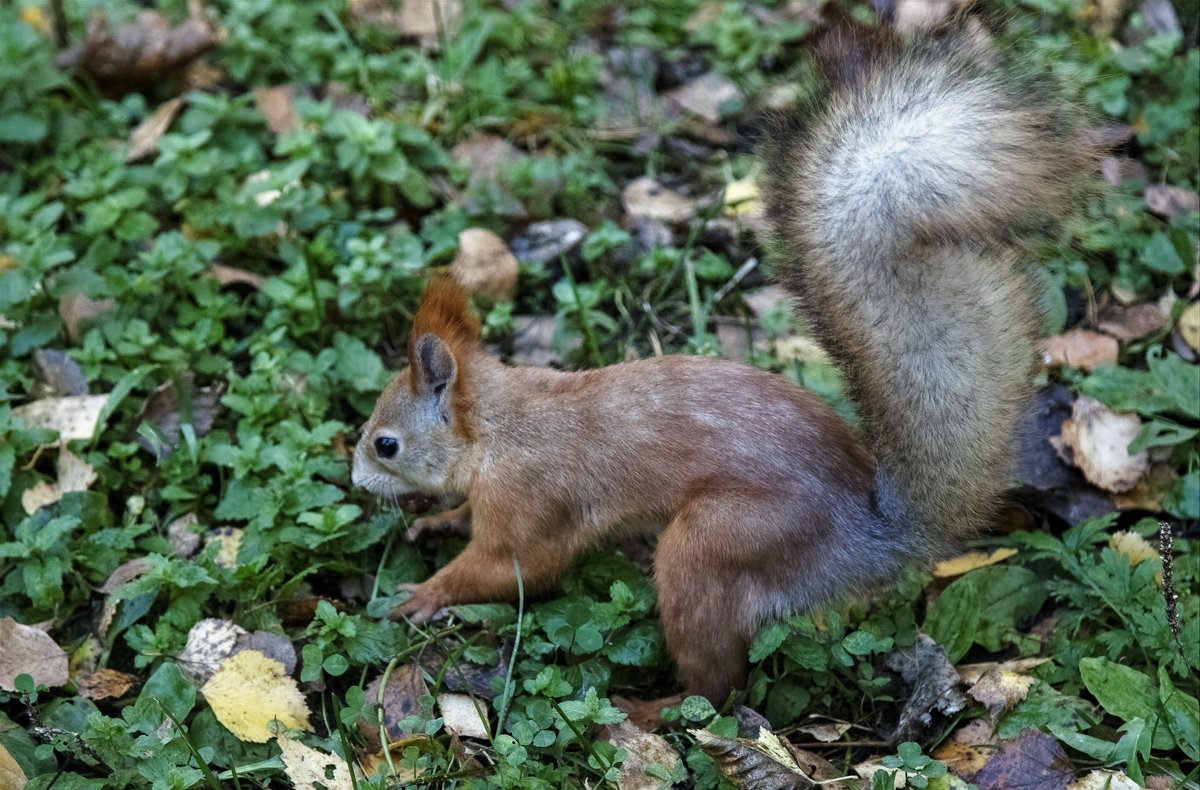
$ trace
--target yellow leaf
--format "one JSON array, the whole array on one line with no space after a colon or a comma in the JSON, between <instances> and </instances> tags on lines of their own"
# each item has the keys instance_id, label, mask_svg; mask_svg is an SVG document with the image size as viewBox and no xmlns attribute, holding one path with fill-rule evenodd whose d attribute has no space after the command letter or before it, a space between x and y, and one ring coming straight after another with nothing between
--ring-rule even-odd
<instances>
[{"instance_id":1,"label":"yellow leaf","mask_svg":"<svg viewBox=\"0 0 1200 790\"><path fill-rule=\"evenodd\" d=\"M724 201L726 213L735 216L760 213L761 209L757 184L753 174L741 179L728 183L725 189Z\"/></svg>"},{"instance_id":2,"label":"yellow leaf","mask_svg":"<svg viewBox=\"0 0 1200 790\"><path fill-rule=\"evenodd\" d=\"M43 35L49 35L51 31L50 26L43 13L41 8L35 7L25 7L20 12L20 19L34 29Z\"/></svg>"},{"instance_id":3,"label":"yellow leaf","mask_svg":"<svg viewBox=\"0 0 1200 790\"><path fill-rule=\"evenodd\" d=\"M201 690L218 720L241 741L264 743L274 737L267 725L275 719L288 729L309 730L309 709L295 681L286 674L282 663L253 650L245 650L225 660Z\"/></svg>"},{"instance_id":4,"label":"yellow leaf","mask_svg":"<svg viewBox=\"0 0 1200 790\"><path fill-rule=\"evenodd\" d=\"M1200 301L1190 305L1179 318L1178 329L1185 341L1193 350L1200 351Z\"/></svg>"},{"instance_id":5,"label":"yellow leaf","mask_svg":"<svg viewBox=\"0 0 1200 790\"><path fill-rule=\"evenodd\" d=\"M1006 548L994 550L989 554L982 552L971 552L955 558L937 563L934 569L934 577L939 578L947 578L961 575L971 570L997 563L1018 553L1016 549Z\"/></svg>"},{"instance_id":6,"label":"yellow leaf","mask_svg":"<svg viewBox=\"0 0 1200 790\"><path fill-rule=\"evenodd\" d=\"M281 734L277 739L286 773L296 790L315 790L319 787L325 790L353 790L354 784L351 778L351 768L342 757L320 751ZM327 776L327 770L332 765L332 776Z\"/></svg>"},{"instance_id":7,"label":"yellow leaf","mask_svg":"<svg viewBox=\"0 0 1200 790\"><path fill-rule=\"evenodd\" d=\"M20 766L3 745L0 745L0 788L7 790L21 790L25 787L27 780Z\"/></svg>"}]
</instances>

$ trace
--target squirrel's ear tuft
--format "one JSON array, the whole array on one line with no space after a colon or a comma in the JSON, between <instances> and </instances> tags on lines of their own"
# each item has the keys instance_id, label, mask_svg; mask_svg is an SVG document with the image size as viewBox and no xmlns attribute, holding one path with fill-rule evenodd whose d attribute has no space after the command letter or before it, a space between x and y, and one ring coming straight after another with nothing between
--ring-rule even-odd
<instances>
[{"instance_id":1,"label":"squirrel's ear tuft","mask_svg":"<svg viewBox=\"0 0 1200 790\"><path fill-rule=\"evenodd\" d=\"M468 439L473 438L473 425L469 417L471 396L467 383L471 358L480 350L481 330L479 321L470 313L467 293L449 274L437 274L431 279L424 292L414 320L409 340L409 362L413 372L410 381L414 395L441 396L444 392L450 396L449 404L456 431Z\"/></svg>"},{"instance_id":2,"label":"squirrel's ear tuft","mask_svg":"<svg viewBox=\"0 0 1200 790\"><path fill-rule=\"evenodd\" d=\"M457 356L479 345L481 333L479 321L470 313L467 294L452 276L443 273L433 276L424 290L415 318L410 339L410 358L413 358L413 345L418 337L432 333L442 339Z\"/></svg>"}]
</instances>

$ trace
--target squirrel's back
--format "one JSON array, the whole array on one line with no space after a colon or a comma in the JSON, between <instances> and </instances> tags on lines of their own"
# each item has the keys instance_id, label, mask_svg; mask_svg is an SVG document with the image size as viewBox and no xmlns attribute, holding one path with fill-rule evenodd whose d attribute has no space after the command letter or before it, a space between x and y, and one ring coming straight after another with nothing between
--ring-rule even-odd
<instances>
[{"instance_id":1,"label":"squirrel's back","mask_svg":"<svg viewBox=\"0 0 1200 790\"><path fill-rule=\"evenodd\" d=\"M1010 477L1016 428L1030 392L1040 321L1022 263L1024 234L1066 210L1093 158L1073 109L1048 82L998 64L997 55L961 32L846 54L832 50L840 80L824 85L795 118L785 121L766 146L768 215L774 226L776 277L799 297L812 331L842 367L863 421L862 432L875 457L879 507L926 539L925 550L985 525Z\"/></svg>"}]
</instances>

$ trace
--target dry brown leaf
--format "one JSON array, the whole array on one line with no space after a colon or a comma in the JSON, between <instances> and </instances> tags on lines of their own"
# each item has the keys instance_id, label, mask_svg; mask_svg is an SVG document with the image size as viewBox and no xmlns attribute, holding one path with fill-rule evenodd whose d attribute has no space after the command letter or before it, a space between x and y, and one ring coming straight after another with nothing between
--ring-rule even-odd
<instances>
[{"instance_id":1,"label":"dry brown leaf","mask_svg":"<svg viewBox=\"0 0 1200 790\"><path fill-rule=\"evenodd\" d=\"M196 437L202 437L210 431L220 398L225 388L225 381L219 381L207 387L195 388L193 373L186 371L176 379L172 379L156 388L147 398L139 415L139 421L154 424L168 440L167 446L156 446L140 433L137 437L138 444L161 459L169 456L180 440L180 428L182 421L180 392L176 385L177 380L182 384L191 406L191 422Z\"/></svg>"},{"instance_id":2,"label":"dry brown leaf","mask_svg":"<svg viewBox=\"0 0 1200 790\"><path fill-rule=\"evenodd\" d=\"M1181 214L1200 211L1200 194L1194 191L1171 185L1155 184L1146 187L1144 195L1147 208L1153 213L1168 218Z\"/></svg>"},{"instance_id":3,"label":"dry brown leaf","mask_svg":"<svg viewBox=\"0 0 1200 790\"><path fill-rule=\"evenodd\" d=\"M1200 352L1200 302L1194 302L1186 308L1179 318L1178 330L1183 339L1192 350Z\"/></svg>"},{"instance_id":4,"label":"dry brown leaf","mask_svg":"<svg viewBox=\"0 0 1200 790\"><path fill-rule=\"evenodd\" d=\"M1103 769L1095 769L1068 786L1066 790L1140 790L1140 785L1125 774L1118 771Z\"/></svg>"},{"instance_id":5,"label":"dry brown leaf","mask_svg":"<svg viewBox=\"0 0 1200 790\"><path fill-rule=\"evenodd\" d=\"M1163 328L1166 324L1168 316L1159 304L1153 302L1127 306L1116 304L1108 305L1100 311L1097 326L1099 330L1113 336L1122 341L1129 342L1146 336Z\"/></svg>"},{"instance_id":6,"label":"dry brown leaf","mask_svg":"<svg viewBox=\"0 0 1200 790\"><path fill-rule=\"evenodd\" d=\"M274 737L268 725L274 721L289 729L309 730L309 709L295 681L285 673L283 664L252 650L246 650L227 658L201 689L217 720L242 741L264 743Z\"/></svg>"},{"instance_id":7,"label":"dry brown leaf","mask_svg":"<svg viewBox=\"0 0 1200 790\"><path fill-rule=\"evenodd\" d=\"M20 766L1 743L0 745L0 787L4 790L21 790L27 785L27 780Z\"/></svg>"},{"instance_id":8,"label":"dry brown leaf","mask_svg":"<svg viewBox=\"0 0 1200 790\"><path fill-rule=\"evenodd\" d=\"M373 777L385 773L389 779L398 781L401 783L415 780L423 770L417 763L402 763L403 751L408 747L414 745L421 746L429 741L423 737L396 741L389 743L390 763L382 750L378 750L365 754L360 753L359 763L364 774L369 777ZM398 768L396 772L390 773L391 766ZM456 739L452 735L452 744Z\"/></svg>"},{"instance_id":9,"label":"dry brown leaf","mask_svg":"<svg viewBox=\"0 0 1200 790\"><path fill-rule=\"evenodd\" d=\"M1162 500L1164 495L1172 489L1179 476L1168 464L1152 464L1147 473L1140 478L1134 487L1126 491L1113 495L1113 502L1119 510L1141 510L1158 511L1162 510Z\"/></svg>"},{"instance_id":10,"label":"dry brown leaf","mask_svg":"<svg viewBox=\"0 0 1200 790\"><path fill-rule=\"evenodd\" d=\"M459 251L450 266L450 271L455 280L468 292L499 302L511 301L516 288L518 273L518 261L502 238L488 230L480 228L470 228L459 233Z\"/></svg>"},{"instance_id":11,"label":"dry brown leaf","mask_svg":"<svg viewBox=\"0 0 1200 790\"><path fill-rule=\"evenodd\" d=\"M209 269L207 274L224 286L235 284L243 284L251 286L256 290L261 290L267 280L265 276L239 268L214 263Z\"/></svg>"},{"instance_id":12,"label":"dry brown leaf","mask_svg":"<svg viewBox=\"0 0 1200 790\"><path fill-rule=\"evenodd\" d=\"M194 686L201 687L210 679L220 666L222 662L232 655L238 638L247 633L244 629L230 621L214 618L207 618L196 623L189 632L186 644L182 652L176 657L176 662L182 672Z\"/></svg>"},{"instance_id":13,"label":"dry brown leaf","mask_svg":"<svg viewBox=\"0 0 1200 790\"><path fill-rule=\"evenodd\" d=\"M58 398L47 398L35 401L13 409L12 414L22 418L32 427L59 431L59 443L80 439L91 439L98 423L101 411L108 398L108 395L80 395Z\"/></svg>"},{"instance_id":14,"label":"dry brown leaf","mask_svg":"<svg viewBox=\"0 0 1200 790\"><path fill-rule=\"evenodd\" d=\"M812 736L815 740L825 743L834 742L838 740L851 728L851 724L843 722L827 722L829 723L813 724L798 726L796 730Z\"/></svg>"},{"instance_id":15,"label":"dry brown leaf","mask_svg":"<svg viewBox=\"0 0 1200 790\"><path fill-rule=\"evenodd\" d=\"M87 490L97 478L97 473L91 465L61 446L56 463L58 478L56 483L40 481L22 493L22 505L27 514L32 514L41 507L60 501L64 494Z\"/></svg>"},{"instance_id":16,"label":"dry brown leaf","mask_svg":"<svg viewBox=\"0 0 1200 790\"><path fill-rule=\"evenodd\" d=\"M167 528L167 537L175 555L184 559L192 557L200 546L201 536L196 532L192 530L192 526L198 523L198 516L194 513L188 513L170 523Z\"/></svg>"},{"instance_id":17,"label":"dry brown leaf","mask_svg":"<svg viewBox=\"0 0 1200 790\"><path fill-rule=\"evenodd\" d=\"M985 705L988 709L993 721L998 720L999 716L1026 697L1029 689L1035 681L1033 677L1012 672L992 670L986 673L972 686L968 689L967 694Z\"/></svg>"},{"instance_id":18,"label":"dry brown leaf","mask_svg":"<svg viewBox=\"0 0 1200 790\"><path fill-rule=\"evenodd\" d=\"M685 222L696 213L697 206L695 202L647 177L639 177L626 186L622 193L622 199L625 210L631 216L637 218L646 218L663 222L674 223Z\"/></svg>"},{"instance_id":19,"label":"dry brown leaf","mask_svg":"<svg viewBox=\"0 0 1200 790\"><path fill-rule=\"evenodd\" d=\"M352 779L352 769L342 757L315 749L281 734L276 740L280 749L285 772L296 790L354 790L355 785Z\"/></svg>"},{"instance_id":20,"label":"dry brown leaf","mask_svg":"<svg viewBox=\"0 0 1200 790\"><path fill-rule=\"evenodd\" d=\"M290 84L276 86L255 88L253 92L257 109L265 118L269 129L277 134L282 134L300 127L300 121L293 108L292 101L293 89Z\"/></svg>"},{"instance_id":21,"label":"dry brown leaf","mask_svg":"<svg viewBox=\"0 0 1200 790\"><path fill-rule=\"evenodd\" d=\"M981 790L1065 790L1075 778L1075 769L1056 738L1033 728L1026 728L1013 740L999 741L999 747L975 776L961 775L964 780L974 783Z\"/></svg>"},{"instance_id":22,"label":"dry brown leaf","mask_svg":"<svg viewBox=\"0 0 1200 790\"><path fill-rule=\"evenodd\" d=\"M149 566L145 558L136 558L123 564L113 571L104 584L99 587L97 591L106 595L139 576L149 570Z\"/></svg>"},{"instance_id":23,"label":"dry brown leaf","mask_svg":"<svg viewBox=\"0 0 1200 790\"><path fill-rule=\"evenodd\" d=\"M389 676L386 689L381 700L379 696L384 676L376 677L366 688L366 701L371 704L380 704L388 742L405 737L398 725L409 716L420 713L420 698L429 694L420 667L414 664L406 664L394 668ZM361 733L373 751L381 749L380 721L361 718L358 724Z\"/></svg>"},{"instance_id":24,"label":"dry brown leaf","mask_svg":"<svg viewBox=\"0 0 1200 790\"><path fill-rule=\"evenodd\" d=\"M0 688L9 691L15 691L15 678L21 674L30 674L36 684L55 687L64 685L69 679L67 655L48 634L37 628L19 623L11 617L0 618Z\"/></svg>"},{"instance_id":25,"label":"dry brown leaf","mask_svg":"<svg viewBox=\"0 0 1200 790\"><path fill-rule=\"evenodd\" d=\"M22 507L26 513L32 515L40 508L57 502L61 499L62 493L58 486L43 480L40 480L22 493L21 499Z\"/></svg>"},{"instance_id":26,"label":"dry brown leaf","mask_svg":"<svg viewBox=\"0 0 1200 790\"><path fill-rule=\"evenodd\" d=\"M946 763L948 771L953 775L958 777L973 776L986 765L987 761L996 751L994 747L995 735L992 724L988 720L976 719L958 728L947 742L937 749L932 756Z\"/></svg>"},{"instance_id":27,"label":"dry brown leaf","mask_svg":"<svg viewBox=\"0 0 1200 790\"><path fill-rule=\"evenodd\" d=\"M714 735L704 730L688 729L689 733L695 737L702 750L716 762L723 775L742 790L808 790L816 785L802 773L792 757L779 743L776 737L772 743L761 741L752 741L744 738L730 739Z\"/></svg>"},{"instance_id":28,"label":"dry brown leaf","mask_svg":"<svg viewBox=\"0 0 1200 790\"><path fill-rule=\"evenodd\" d=\"M76 679L76 683L82 696L92 700L114 699L122 697L138 680L136 676L115 670L109 669L101 669L94 672L82 675Z\"/></svg>"},{"instance_id":29,"label":"dry brown leaf","mask_svg":"<svg viewBox=\"0 0 1200 790\"><path fill-rule=\"evenodd\" d=\"M221 38L215 25L203 19L188 19L173 27L158 11L145 10L139 13L136 21L113 30L102 12L96 13L89 19L85 41L58 53L54 62L61 68L80 68L90 73L99 85L106 90L123 90L159 81L172 71L184 66L217 44Z\"/></svg>"},{"instance_id":30,"label":"dry brown leaf","mask_svg":"<svg viewBox=\"0 0 1200 790\"><path fill-rule=\"evenodd\" d=\"M1072 461L1092 484L1110 492L1119 493L1133 488L1150 467L1146 450L1130 456L1127 448L1141 430L1141 423L1137 416L1132 414L1118 415L1096 400L1086 397L1079 397L1073 406L1072 417L1063 424L1062 445L1071 450Z\"/></svg>"},{"instance_id":31,"label":"dry brown leaf","mask_svg":"<svg viewBox=\"0 0 1200 790\"><path fill-rule=\"evenodd\" d=\"M528 157L503 138L493 135L475 133L450 149L451 160L466 164L473 179L491 180L497 178L503 168L516 163Z\"/></svg>"},{"instance_id":32,"label":"dry brown leaf","mask_svg":"<svg viewBox=\"0 0 1200 790\"><path fill-rule=\"evenodd\" d=\"M662 784L661 780L648 776L645 769L648 765L655 763L666 768L667 772L673 772L676 764L680 761L680 757L663 738L640 729L629 721L624 721L613 725L606 725L604 728L607 739L611 744L626 751L626 758L621 767L621 773L617 783L619 790L657 790Z\"/></svg>"},{"instance_id":33,"label":"dry brown leaf","mask_svg":"<svg viewBox=\"0 0 1200 790\"><path fill-rule=\"evenodd\" d=\"M1051 658L1027 658L998 662L986 662L967 664L960 664L956 668L963 683L969 686L979 682L984 675L994 671L1005 673L1022 673L1041 665L1050 662Z\"/></svg>"},{"instance_id":34,"label":"dry brown leaf","mask_svg":"<svg viewBox=\"0 0 1200 790\"><path fill-rule=\"evenodd\" d=\"M1117 364L1119 345L1116 339L1107 335L1087 330L1077 329L1043 340L1040 345L1047 365L1069 365L1085 369L1091 369L1108 364Z\"/></svg>"},{"instance_id":35,"label":"dry brown leaf","mask_svg":"<svg viewBox=\"0 0 1200 790\"><path fill-rule=\"evenodd\" d=\"M468 694L460 694L444 693L437 696L438 709L444 720L444 726L447 732L461 737L488 738L488 729L485 723L488 708L481 704L477 705Z\"/></svg>"},{"instance_id":36,"label":"dry brown leaf","mask_svg":"<svg viewBox=\"0 0 1200 790\"><path fill-rule=\"evenodd\" d=\"M885 657L885 664L900 674L901 678L911 689L893 735L894 740L918 740L923 730L932 724L932 712L937 711L950 716L966 707L967 701L959 689L960 680L957 672L947 659L944 649L926 634L920 633L912 648L893 651Z\"/></svg>"},{"instance_id":37,"label":"dry brown leaf","mask_svg":"<svg viewBox=\"0 0 1200 790\"><path fill-rule=\"evenodd\" d=\"M96 318L116 308L116 301L112 299L93 300L81 294L69 294L62 297L59 302L59 313L70 339L74 342L78 342L82 336L82 326L85 322Z\"/></svg>"},{"instance_id":38,"label":"dry brown leaf","mask_svg":"<svg viewBox=\"0 0 1200 790\"><path fill-rule=\"evenodd\" d=\"M368 24L389 28L401 36L417 38L423 48L437 51L440 45L439 35L454 35L460 27L463 7L461 0L400 0L399 9L386 0L350 0L349 12L356 24Z\"/></svg>"},{"instance_id":39,"label":"dry brown leaf","mask_svg":"<svg viewBox=\"0 0 1200 790\"><path fill-rule=\"evenodd\" d=\"M149 116L138 125L131 134L129 150L126 157L126 162L134 162L157 151L159 142L173 121L182 104L183 97L176 97L163 103Z\"/></svg>"},{"instance_id":40,"label":"dry brown leaf","mask_svg":"<svg viewBox=\"0 0 1200 790\"><path fill-rule=\"evenodd\" d=\"M935 578L950 578L959 576L971 570L995 564L1017 554L1017 550L1010 548L1000 548L989 553L983 552L970 552L954 558L936 563L933 573Z\"/></svg>"},{"instance_id":41,"label":"dry brown leaf","mask_svg":"<svg viewBox=\"0 0 1200 790\"><path fill-rule=\"evenodd\" d=\"M709 124L718 124L730 108L740 107L743 100L743 93L732 80L714 71L710 71L683 85L664 94L665 98L678 108L699 118Z\"/></svg>"}]
</instances>

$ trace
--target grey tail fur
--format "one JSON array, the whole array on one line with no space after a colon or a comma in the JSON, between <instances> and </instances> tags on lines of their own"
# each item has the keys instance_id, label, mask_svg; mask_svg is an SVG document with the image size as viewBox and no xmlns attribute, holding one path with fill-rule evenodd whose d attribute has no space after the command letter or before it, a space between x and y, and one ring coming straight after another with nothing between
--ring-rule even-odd
<instances>
[{"instance_id":1,"label":"grey tail fur","mask_svg":"<svg viewBox=\"0 0 1200 790\"><path fill-rule=\"evenodd\" d=\"M1075 108L1048 82L999 64L999 56L960 31L907 44L892 43L840 59L840 84L826 84L794 118L785 119L766 145L765 158L771 165L766 192L777 278L798 297L810 328L842 368L862 420L862 432L876 459L877 499L885 516L911 530L921 553L935 551L988 525L1010 477L1017 427L1031 390L1035 360L1034 341L1042 325L1022 263L1028 251L1021 240L1075 204L1097 154L1085 140Z\"/></svg>"}]
</instances>

